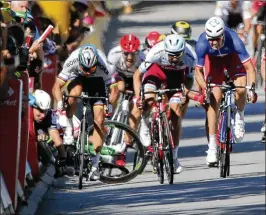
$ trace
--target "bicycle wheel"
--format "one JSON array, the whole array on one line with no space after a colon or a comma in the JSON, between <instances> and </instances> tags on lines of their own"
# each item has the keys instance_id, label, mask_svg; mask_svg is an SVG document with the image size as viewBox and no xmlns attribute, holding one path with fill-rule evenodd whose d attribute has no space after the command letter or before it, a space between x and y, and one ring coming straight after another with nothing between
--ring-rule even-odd
<instances>
[{"instance_id":1,"label":"bicycle wheel","mask_svg":"<svg viewBox=\"0 0 266 215\"><path fill-rule=\"evenodd\" d=\"M265 40L262 40L260 37L259 39L258 46L257 46L256 63L256 69L258 76L257 74L256 86L262 86L263 82L262 75L261 77L261 72L265 72L266 71L261 71L261 66L262 56L263 50L265 53Z\"/></svg>"},{"instance_id":2,"label":"bicycle wheel","mask_svg":"<svg viewBox=\"0 0 266 215\"><path fill-rule=\"evenodd\" d=\"M103 140L105 145L114 145L110 141L114 139L112 137L113 131L122 130L118 133L123 133L127 132L127 133L131 138L131 146L127 148L126 154L121 154L113 155L112 167L117 166L116 170L123 169L124 174L117 174L111 175L105 174L101 174L100 179L103 183L107 183L111 184L118 183L124 183L129 181L136 177L139 173L143 172L145 161L144 149L139 138L138 134L134 131L128 126L122 123L116 121L106 120L104 123L104 128L105 132ZM120 156L125 156L125 166L118 165L116 161L122 157ZM134 166L134 157L135 153L138 153L138 159ZM89 135L94 128L93 124L88 130ZM106 164L103 171L100 169L100 173L106 172L106 170L108 167ZM123 140L123 138L120 138L116 141ZM115 143L120 145L120 142Z\"/></svg>"},{"instance_id":3,"label":"bicycle wheel","mask_svg":"<svg viewBox=\"0 0 266 215\"><path fill-rule=\"evenodd\" d=\"M83 185L82 184L83 177L84 161L84 155L85 151L84 149L85 145L85 141L87 137L87 133L85 131L85 120L83 120L82 123L80 135L79 141L78 145L79 143L79 158L80 162L79 171L79 189L82 189Z\"/></svg>"},{"instance_id":4,"label":"bicycle wheel","mask_svg":"<svg viewBox=\"0 0 266 215\"><path fill-rule=\"evenodd\" d=\"M173 145L173 141L170 130L169 124L165 112L163 115L163 127L164 139L163 143L164 157L164 163L167 176L169 184L173 184L174 176L173 156L173 151L172 153Z\"/></svg>"},{"instance_id":5,"label":"bicycle wheel","mask_svg":"<svg viewBox=\"0 0 266 215\"><path fill-rule=\"evenodd\" d=\"M219 162L220 164L220 177L225 178L226 176L226 157L225 144L223 143L221 143L220 148L220 158L219 156L220 162Z\"/></svg>"},{"instance_id":6,"label":"bicycle wheel","mask_svg":"<svg viewBox=\"0 0 266 215\"><path fill-rule=\"evenodd\" d=\"M161 149L159 149L160 137L160 133L159 132L160 130L158 121L155 119L152 120L151 131L151 137L153 145L154 150L153 157L154 155L153 164L153 169L156 169L157 176L159 181L161 185L162 184L164 183L164 170L163 165L164 167L163 154L163 150Z\"/></svg>"}]
</instances>

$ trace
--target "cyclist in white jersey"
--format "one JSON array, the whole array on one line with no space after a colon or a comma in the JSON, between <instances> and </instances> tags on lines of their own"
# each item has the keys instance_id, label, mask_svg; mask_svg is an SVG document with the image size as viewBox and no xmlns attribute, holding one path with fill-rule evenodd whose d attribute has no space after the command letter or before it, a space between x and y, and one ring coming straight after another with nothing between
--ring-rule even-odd
<instances>
[{"instance_id":1,"label":"cyclist in white jersey","mask_svg":"<svg viewBox=\"0 0 266 215\"><path fill-rule=\"evenodd\" d=\"M87 92L91 96L106 97L106 85L110 90L109 100L111 104L117 100L118 92L113 75L107 61L105 54L90 44L87 44L75 50L64 63L63 69L58 76L53 88L53 95L57 102L57 109L62 111L63 107L61 88L67 84L67 89L70 96L80 96L82 92ZM98 180L99 178L98 166L100 155L99 153L103 144L102 136L103 128L103 124L105 116L103 105L104 101L94 99L96 100L91 100L91 106L93 107L94 125L96 127L90 140L93 144L97 155L92 160L93 167L89 176L91 180ZM69 107L67 111L68 117L71 118L76 111L76 107L77 99L73 98L69 98L68 101Z\"/></svg>"},{"instance_id":2,"label":"cyclist in white jersey","mask_svg":"<svg viewBox=\"0 0 266 215\"><path fill-rule=\"evenodd\" d=\"M237 32L242 41L246 44L247 42L248 33L249 33L251 26L251 20L252 16L251 11L251 2L249 1L235 0L232 0L228 1L217 1L216 6L214 13L215 16L217 16L221 17L229 28L237 30Z\"/></svg>"},{"instance_id":3,"label":"cyclist in white jersey","mask_svg":"<svg viewBox=\"0 0 266 215\"><path fill-rule=\"evenodd\" d=\"M107 59L113 74L115 74L115 77L119 91L123 92L125 89L129 90L133 90L133 75L136 70L139 66L144 60L145 56L142 51L139 50L140 45L140 41L139 40L135 35L131 34L125 34L120 40L120 45L117 46L111 49L108 54Z\"/></svg>"},{"instance_id":4,"label":"cyclist in white jersey","mask_svg":"<svg viewBox=\"0 0 266 215\"><path fill-rule=\"evenodd\" d=\"M194 68L196 61L196 56L194 51L185 42L184 38L179 35L172 34L167 36L164 40L158 43L153 47L151 49L146 56L145 60L134 74L133 78L134 82L134 90L137 101L133 108L131 113L136 120L129 120L130 126L135 130L141 115L142 104L140 94L141 85L144 85L144 91L150 91L162 88L180 88L181 84L185 84L185 96L178 93L171 93L167 94L170 108L174 114L171 114L171 119L174 129L173 136L175 147L173 150L173 154L175 167L175 173L179 173L182 171L182 167L178 161L177 156L179 141L181 133L181 123L188 106L189 98L194 99L194 94L189 90L191 86L188 86L189 79L193 79ZM142 139L150 143L150 136L148 127L143 119L144 123L141 125L142 131L141 130ZM154 95L148 93L144 100L149 100L154 99ZM145 102L149 109L152 107L153 100L150 102ZM146 113L142 115L148 114Z\"/></svg>"}]
</instances>

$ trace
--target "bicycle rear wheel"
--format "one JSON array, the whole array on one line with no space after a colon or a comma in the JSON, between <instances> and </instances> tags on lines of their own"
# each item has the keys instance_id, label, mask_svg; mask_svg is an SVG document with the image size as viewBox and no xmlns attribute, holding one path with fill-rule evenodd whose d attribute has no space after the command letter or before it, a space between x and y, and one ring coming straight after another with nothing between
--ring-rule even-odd
<instances>
[{"instance_id":1,"label":"bicycle rear wheel","mask_svg":"<svg viewBox=\"0 0 266 215\"><path fill-rule=\"evenodd\" d=\"M163 114L163 121L164 128L163 126L164 140L163 144L164 156L164 163L167 176L169 184L173 184L174 179L174 175L173 156L173 151L172 153L173 145L173 141L170 130L169 124L167 120L167 118L165 114Z\"/></svg>"},{"instance_id":2,"label":"bicycle rear wheel","mask_svg":"<svg viewBox=\"0 0 266 215\"><path fill-rule=\"evenodd\" d=\"M81 131L79 141L79 157L80 161L79 172L79 186L78 184L79 189L82 189L83 185L82 180L83 180L84 166L84 157L85 149L84 151L85 146L85 142L87 137L87 135L85 131L85 122L83 119L82 124Z\"/></svg>"},{"instance_id":3,"label":"bicycle rear wheel","mask_svg":"<svg viewBox=\"0 0 266 215\"><path fill-rule=\"evenodd\" d=\"M112 165L107 165L103 162L100 166L100 181L111 184L118 183L124 183L129 181L133 179L142 172L145 166L145 158L144 149L142 144L137 133L134 131L127 125L116 121L106 120L104 123L104 128L105 132L103 140L104 140L104 144L110 146L114 145L111 141L115 140L112 136L114 130L116 133L123 134L126 132L131 138L131 146L127 148L127 152L125 153L112 155L112 161L110 161ZM120 166L117 162L121 157L121 156L125 158L125 165ZM109 174L111 170L107 168L116 169L116 172L112 174ZM88 130L89 135L94 128L94 126L91 126ZM120 138L115 138L117 141L123 141L123 137L118 137ZM134 159L136 152L138 157L134 163ZM115 144L121 144L120 142L116 142ZM121 132L116 132L121 129Z\"/></svg>"}]
</instances>

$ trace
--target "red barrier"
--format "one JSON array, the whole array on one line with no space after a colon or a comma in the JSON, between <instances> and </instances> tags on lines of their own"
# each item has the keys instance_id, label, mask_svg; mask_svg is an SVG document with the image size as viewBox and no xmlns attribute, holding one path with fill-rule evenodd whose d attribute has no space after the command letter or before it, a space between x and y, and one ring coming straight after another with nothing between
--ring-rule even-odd
<instances>
[{"instance_id":1,"label":"red barrier","mask_svg":"<svg viewBox=\"0 0 266 215\"><path fill-rule=\"evenodd\" d=\"M13 208L16 209L17 203L17 191L16 193L19 164L20 144L21 121L22 101L22 81L12 79L9 83L8 98L0 107L0 140L1 138L0 147L0 168L3 174L11 200L12 200Z\"/></svg>"},{"instance_id":2,"label":"red barrier","mask_svg":"<svg viewBox=\"0 0 266 215\"><path fill-rule=\"evenodd\" d=\"M28 83L29 77L27 72L25 72L22 77L23 83L23 93L25 100L24 98L23 105L23 117L21 120L21 135L20 154L19 173L18 179L19 179L22 189L24 189L25 176L26 166L27 155L28 147L29 131L28 127L29 115L29 105L28 101L29 85Z\"/></svg>"},{"instance_id":3,"label":"red barrier","mask_svg":"<svg viewBox=\"0 0 266 215\"><path fill-rule=\"evenodd\" d=\"M28 150L27 159L31 168L31 173L35 180L38 180L40 176L40 171L38 163L38 153L36 139L34 124L33 111L32 107L31 109L30 107L29 116L29 133Z\"/></svg>"},{"instance_id":4,"label":"red barrier","mask_svg":"<svg viewBox=\"0 0 266 215\"><path fill-rule=\"evenodd\" d=\"M35 131L34 124L33 112L32 108L29 108L29 126L28 124L29 132L28 151L27 159L31 168L32 175L36 181L37 180L38 180L40 176L40 172L38 162L38 153L37 148ZM34 89L34 79L35 78L31 77L29 79L29 92L32 93Z\"/></svg>"},{"instance_id":5,"label":"red barrier","mask_svg":"<svg viewBox=\"0 0 266 215\"><path fill-rule=\"evenodd\" d=\"M52 98L52 89L56 79L57 75L57 56L55 55L47 55L49 56L45 56L43 71L42 76L42 90L46 91Z\"/></svg>"}]
</instances>

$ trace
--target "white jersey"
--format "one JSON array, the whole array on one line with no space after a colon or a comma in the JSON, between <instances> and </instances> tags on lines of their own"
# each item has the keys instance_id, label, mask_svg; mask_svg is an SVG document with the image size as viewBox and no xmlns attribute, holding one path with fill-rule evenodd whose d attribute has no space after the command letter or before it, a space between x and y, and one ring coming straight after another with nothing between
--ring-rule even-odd
<instances>
[{"instance_id":1,"label":"white jersey","mask_svg":"<svg viewBox=\"0 0 266 215\"><path fill-rule=\"evenodd\" d=\"M214 15L217 16L224 18L230 14L228 13L235 14L241 14L243 20L251 18L251 16L252 16L250 11L251 7L251 2L249 1L237 1L237 5L236 9L234 8L232 8L231 3L230 1L217 1L216 5L216 9L215 10Z\"/></svg>"},{"instance_id":2,"label":"white jersey","mask_svg":"<svg viewBox=\"0 0 266 215\"><path fill-rule=\"evenodd\" d=\"M138 69L139 65L144 61L145 57L145 55L140 51L139 50L138 55L135 56L135 62L132 66L131 68L127 67L125 59L124 59L122 50L120 46L116 46L109 51L108 55L107 60L110 65L113 74L114 73L121 73L128 78L133 76L134 72Z\"/></svg>"},{"instance_id":3,"label":"white jersey","mask_svg":"<svg viewBox=\"0 0 266 215\"><path fill-rule=\"evenodd\" d=\"M192 47L188 44L186 43L185 51L183 55L181 57L180 61L178 65L174 66L171 65L168 60L168 55L166 51L165 53L164 46L164 41L161 41L151 48L147 55L146 56L145 61L140 65L139 69L141 73L145 73L150 66L151 64L155 63L159 65L162 69L177 70L184 70L185 68L189 68L189 72L188 76L193 78L194 69L196 64L197 58L196 54Z\"/></svg>"},{"instance_id":4,"label":"white jersey","mask_svg":"<svg viewBox=\"0 0 266 215\"><path fill-rule=\"evenodd\" d=\"M79 48L74 51L71 54L67 59L64 64L62 70L58 76L58 78L64 81L72 80L79 76L83 76L83 72L79 69L79 61L78 56L80 48ZM94 74L93 74L89 77L102 77L106 85L109 85L115 82L113 76L113 74L107 62L107 61L106 57L104 53L98 49L97 50L98 54L97 61L97 68Z\"/></svg>"}]
</instances>

